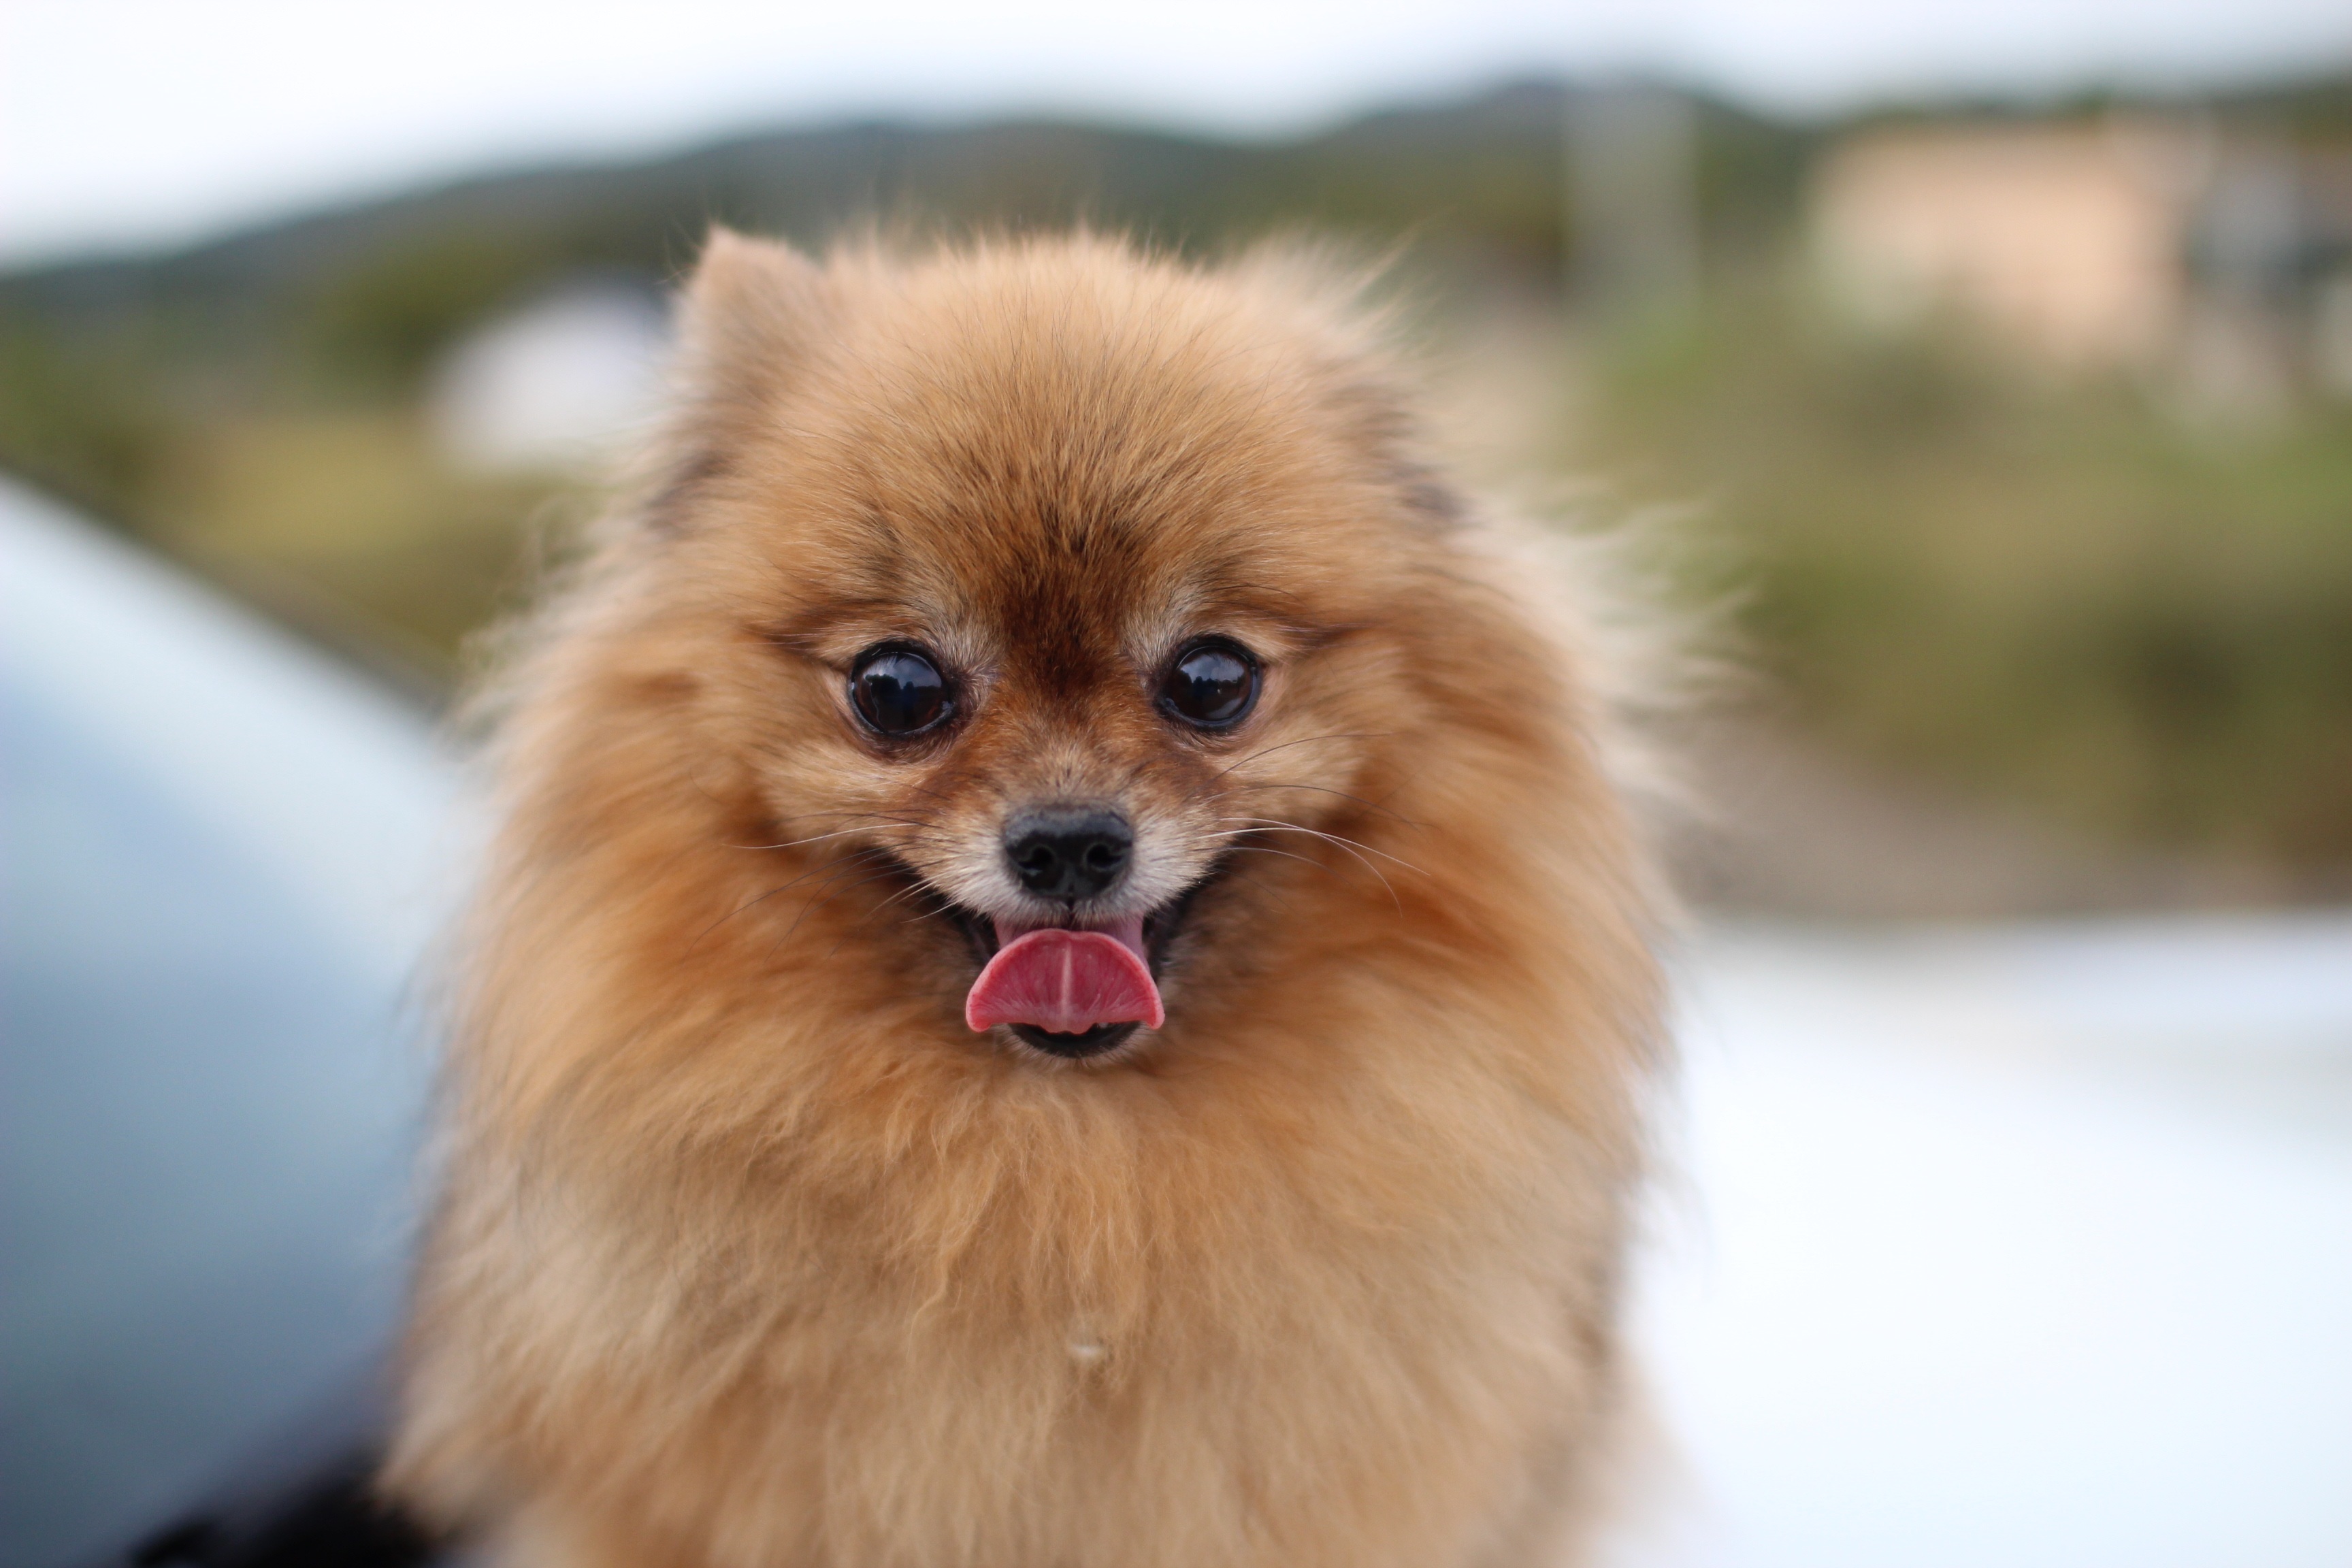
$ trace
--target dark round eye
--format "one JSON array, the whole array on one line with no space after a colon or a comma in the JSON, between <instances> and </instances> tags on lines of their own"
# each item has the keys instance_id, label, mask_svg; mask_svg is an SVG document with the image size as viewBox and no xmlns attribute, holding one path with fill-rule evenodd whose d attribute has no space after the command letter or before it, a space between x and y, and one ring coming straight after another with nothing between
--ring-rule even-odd
<instances>
[{"instance_id":1,"label":"dark round eye","mask_svg":"<svg viewBox=\"0 0 2352 1568\"><path fill-rule=\"evenodd\" d=\"M1212 729L1228 727L1248 714L1259 689L1259 669L1255 658L1238 645L1219 639L1195 644L1180 654L1163 679L1160 701L1167 710L1193 726Z\"/></svg>"},{"instance_id":2,"label":"dark round eye","mask_svg":"<svg viewBox=\"0 0 2352 1568\"><path fill-rule=\"evenodd\" d=\"M886 647L869 650L859 658L851 679L851 698L860 716L876 731L888 736L909 736L927 730L945 720L952 706L945 679L930 658L919 650L904 647Z\"/></svg>"}]
</instances>

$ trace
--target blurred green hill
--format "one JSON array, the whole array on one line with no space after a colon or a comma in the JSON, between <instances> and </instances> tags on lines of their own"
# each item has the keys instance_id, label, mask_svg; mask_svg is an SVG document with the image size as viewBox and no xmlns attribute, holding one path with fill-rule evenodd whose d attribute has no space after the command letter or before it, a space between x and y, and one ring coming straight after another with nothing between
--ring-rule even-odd
<instances>
[{"instance_id":1,"label":"blurred green hill","mask_svg":"<svg viewBox=\"0 0 2352 1568\"><path fill-rule=\"evenodd\" d=\"M1513 452L1526 465L1600 483L1599 510L1691 506L1675 572L1695 598L1728 598L1776 713L1839 752L2119 845L2223 855L2263 867L2289 891L2352 887L2352 399L2313 396L2242 419L2193 416L2158 382L2112 374L2057 378L2013 363L1948 320L1895 335L1860 333L1824 305L1806 253L1807 185L1821 153L1860 127L1971 120L2080 121L2123 112L2189 114L2300 142L2352 149L2352 79L2335 78L2182 104L2117 100L1891 108L1839 123L1788 123L1683 94L1696 291L1626 311L1573 297L1565 283L1596 237L1573 201L1570 129L1591 95L1561 83L1521 82L1466 101L1381 112L1312 136L1261 143L1038 121L940 128L875 123L753 135L649 163L514 171L268 226L170 255L105 258L0 275L0 464L431 690L454 679L467 637L525 592L533 568L596 503L593 472L468 467L436 431L435 388L453 353L488 324L581 279L650 292L677 277L713 221L817 244L846 224L1057 226L1081 219L1200 252L1275 228L1310 228L1397 255L1435 339L1488 367L1522 424Z\"/></svg>"},{"instance_id":2,"label":"blurred green hill","mask_svg":"<svg viewBox=\"0 0 2352 1568\"><path fill-rule=\"evenodd\" d=\"M460 320L530 279L569 266L617 265L668 273L685 262L711 222L818 241L852 220L900 217L947 224L1060 225L1081 219L1133 230L1161 243L1190 247L1288 223L1461 244L1537 271L1556 272L1564 246L1561 126L1573 89L1528 81L1458 104L1381 112L1293 142L1250 142L1043 121L936 128L877 122L749 136L646 163L529 170L481 178L252 231L178 254L62 265L0 278L0 310L62 311L85 321L121 311L227 307L243 325L341 295L357 305L413 308L416 328ZM1776 221L1790 208L1808 135L1711 100L1692 100L1704 125L1706 205L1727 225Z\"/></svg>"}]
</instances>

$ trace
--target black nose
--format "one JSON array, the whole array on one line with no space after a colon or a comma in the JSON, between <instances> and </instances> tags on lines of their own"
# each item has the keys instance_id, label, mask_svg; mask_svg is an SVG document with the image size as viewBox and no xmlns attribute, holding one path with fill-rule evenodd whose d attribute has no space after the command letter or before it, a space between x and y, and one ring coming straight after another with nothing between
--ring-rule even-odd
<instances>
[{"instance_id":1,"label":"black nose","mask_svg":"<svg viewBox=\"0 0 2352 1568\"><path fill-rule=\"evenodd\" d=\"M1099 896L1113 888L1126 873L1134 837L1127 820L1117 812L1097 808L1059 808L1022 814L1007 824L1004 837L1005 855L1016 878L1027 890L1049 899L1076 900Z\"/></svg>"}]
</instances>

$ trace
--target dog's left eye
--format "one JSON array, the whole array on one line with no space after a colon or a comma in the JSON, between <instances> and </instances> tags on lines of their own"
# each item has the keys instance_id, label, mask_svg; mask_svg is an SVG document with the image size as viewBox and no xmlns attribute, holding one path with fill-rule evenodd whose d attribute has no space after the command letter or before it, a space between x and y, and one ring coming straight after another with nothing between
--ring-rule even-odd
<instances>
[{"instance_id":1,"label":"dog's left eye","mask_svg":"<svg viewBox=\"0 0 2352 1568\"><path fill-rule=\"evenodd\" d=\"M884 646L861 654L851 679L851 697L859 714L873 730L893 737L909 736L930 729L947 718L953 706L945 679L936 664L923 651L904 646Z\"/></svg>"},{"instance_id":2,"label":"dog's left eye","mask_svg":"<svg viewBox=\"0 0 2352 1568\"><path fill-rule=\"evenodd\" d=\"M1219 637L1194 644L1180 654L1163 679L1160 700L1166 710L1195 727L1219 730L1238 722L1252 709L1259 690L1259 668L1255 658L1238 645Z\"/></svg>"}]
</instances>

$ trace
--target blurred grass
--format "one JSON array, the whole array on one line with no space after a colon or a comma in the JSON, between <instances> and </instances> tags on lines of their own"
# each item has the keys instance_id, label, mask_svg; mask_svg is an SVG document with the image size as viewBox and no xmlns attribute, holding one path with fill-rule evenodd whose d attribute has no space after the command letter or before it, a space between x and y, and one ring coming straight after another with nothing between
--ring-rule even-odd
<instances>
[{"instance_id":1,"label":"blurred grass","mask_svg":"<svg viewBox=\"0 0 2352 1568\"><path fill-rule=\"evenodd\" d=\"M1608 476L1630 498L1703 501L1698 527L1721 546L1716 586L1740 602L1750 649L1778 676L1806 725L1869 757L2026 805L2113 842L2204 849L2328 872L2352 863L2352 405L2316 402L2273 418L2233 424L2189 415L2156 385L2037 377L1988 357L1958 334L1872 341L1822 320L1797 286L1753 277L1718 289L1697 317L1620 338L1598 353L1570 462Z\"/></svg>"},{"instance_id":2,"label":"blurred grass","mask_svg":"<svg viewBox=\"0 0 2352 1568\"><path fill-rule=\"evenodd\" d=\"M574 475L473 475L453 469L436 449L413 394L415 367L393 375L372 352L323 375L278 373L266 381L136 341L73 351L35 322L0 329L0 464L77 504L432 698L446 692L462 678L466 639L526 598L540 551L593 507L593 486Z\"/></svg>"},{"instance_id":3,"label":"blurred grass","mask_svg":"<svg viewBox=\"0 0 2352 1568\"><path fill-rule=\"evenodd\" d=\"M326 602L362 618L363 635L396 639L396 654L445 684L456 677L466 639L528 592L534 525L560 528L562 516L586 506L586 489L557 479L488 478L455 474L437 457L415 412L397 407L319 416L245 419L219 427L184 458L161 542L201 561L258 567L281 581L309 584Z\"/></svg>"}]
</instances>

